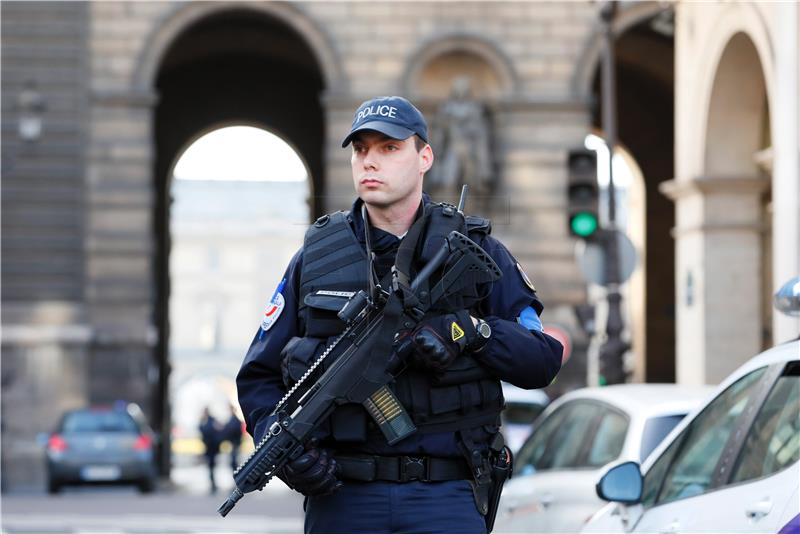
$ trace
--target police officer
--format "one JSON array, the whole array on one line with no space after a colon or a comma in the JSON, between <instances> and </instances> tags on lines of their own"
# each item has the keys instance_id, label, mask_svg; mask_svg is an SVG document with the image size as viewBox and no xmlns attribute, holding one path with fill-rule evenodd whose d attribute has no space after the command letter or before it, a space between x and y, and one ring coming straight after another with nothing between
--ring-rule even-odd
<instances>
[{"instance_id":1,"label":"police officer","mask_svg":"<svg viewBox=\"0 0 800 534\"><path fill-rule=\"evenodd\" d=\"M399 246L407 232L414 235L414 260L423 265L453 227L466 234L490 255L504 275L485 290L482 300L449 302L433 309L410 333L414 353L391 387L418 430L391 446L361 405L339 406L302 455L285 467L281 479L305 495L306 533L341 533L486 532L485 515L490 507L492 462L503 452L498 420L503 403L500 379L528 389L548 386L560 369L562 346L543 332L539 317L543 307L528 277L508 250L491 235L488 220L463 216L450 207L432 202L422 190L423 178L434 161L425 118L408 100L396 96L371 99L359 107L342 147L352 144L351 167L357 197L350 211L322 216L307 232L303 247L295 254L269 304L237 377L239 399L249 432L258 443L273 420L269 414L290 386L297 382L334 337L345 328L335 315L349 295L368 286L369 280L388 284ZM408 232L412 226L424 232Z\"/></svg>"}]
</instances>

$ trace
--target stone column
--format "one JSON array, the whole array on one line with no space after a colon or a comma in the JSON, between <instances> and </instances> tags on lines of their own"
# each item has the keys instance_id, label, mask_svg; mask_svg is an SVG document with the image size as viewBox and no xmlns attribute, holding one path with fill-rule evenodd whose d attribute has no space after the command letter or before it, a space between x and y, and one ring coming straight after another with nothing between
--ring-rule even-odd
<instances>
[{"instance_id":1,"label":"stone column","mask_svg":"<svg viewBox=\"0 0 800 534\"><path fill-rule=\"evenodd\" d=\"M322 104L325 115L325 129L324 154L323 159L326 171L326 179L324 197L317 205L322 207L322 214L342 209L350 209L355 196L350 163L351 149L349 145L345 150L341 146L342 140L350 130L354 112L366 97L360 98L356 96L334 91L322 95Z\"/></svg>"},{"instance_id":2,"label":"stone column","mask_svg":"<svg viewBox=\"0 0 800 534\"><path fill-rule=\"evenodd\" d=\"M678 179L663 183L661 191L676 203L676 226L673 232L676 243L676 312L677 316L676 365L676 381L683 384L716 384L761 349L761 327L758 310L761 304L761 241L763 232L761 195L768 185L767 179L760 177L719 177L699 176L691 179Z\"/></svg>"},{"instance_id":3,"label":"stone column","mask_svg":"<svg viewBox=\"0 0 800 534\"><path fill-rule=\"evenodd\" d=\"M148 92L106 91L94 92L91 106L87 188L86 265L86 297L89 321L94 333L89 362L89 374L104 379L90 382L90 399L94 402L111 402L118 399L139 402L147 413L151 412L152 389L158 377L153 350L159 336L153 323L155 303L154 270L154 203L152 110L156 96Z\"/></svg>"}]
</instances>

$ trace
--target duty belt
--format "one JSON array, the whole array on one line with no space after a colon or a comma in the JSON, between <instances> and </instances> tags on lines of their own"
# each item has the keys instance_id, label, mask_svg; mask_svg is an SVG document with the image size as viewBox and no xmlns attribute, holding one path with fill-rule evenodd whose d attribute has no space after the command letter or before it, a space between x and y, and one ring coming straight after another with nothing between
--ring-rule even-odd
<instances>
[{"instance_id":1,"label":"duty belt","mask_svg":"<svg viewBox=\"0 0 800 534\"><path fill-rule=\"evenodd\" d=\"M340 455L333 455L339 467L338 475L343 479L368 482L375 481L405 482L414 481L432 482L441 481L471 479L472 475L465 461L459 458L420 457L404 456Z\"/></svg>"}]
</instances>

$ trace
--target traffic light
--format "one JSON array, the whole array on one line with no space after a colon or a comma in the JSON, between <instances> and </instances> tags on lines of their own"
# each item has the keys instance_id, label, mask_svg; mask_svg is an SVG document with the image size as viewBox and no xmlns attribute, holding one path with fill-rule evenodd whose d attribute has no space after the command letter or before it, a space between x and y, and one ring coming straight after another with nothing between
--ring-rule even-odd
<instances>
[{"instance_id":1,"label":"traffic light","mask_svg":"<svg viewBox=\"0 0 800 534\"><path fill-rule=\"evenodd\" d=\"M568 152L568 200L567 207L569 230L571 235L584 239L590 239L597 233L599 225L598 218L598 205L599 189L597 179L597 159L596 152L585 149L575 149Z\"/></svg>"}]
</instances>

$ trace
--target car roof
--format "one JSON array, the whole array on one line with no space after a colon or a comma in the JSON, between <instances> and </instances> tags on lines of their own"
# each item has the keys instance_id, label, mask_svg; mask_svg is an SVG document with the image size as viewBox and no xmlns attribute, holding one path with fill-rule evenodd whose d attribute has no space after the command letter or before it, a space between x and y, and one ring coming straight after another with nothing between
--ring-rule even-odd
<instances>
[{"instance_id":1,"label":"car roof","mask_svg":"<svg viewBox=\"0 0 800 534\"><path fill-rule=\"evenodd\" d=\"M503 394L505 401L517 403L527 403L541 405L547 405L550 400L548 395L543 391L539 389L526 390L513 385L509 383L503 382L502 387Z\"/></svg>"},{"instance_id":2,"label":"car roof","mask_svg":"<svg viewBox=\"0 0 800 534\"><path fill-rule=\"evenodd\" d=\"M568 393L561 397L552 406L554 408L570 400L583 399L602 401L630 414L645 417L678 413L687 413L699 403L710 395L714 388L710 386L692 386L672 384L620 384L601 387L582 388Z\"/></svg>"},{"instance_id":3,"label":"car roof","mask_svg":"<svg viewBox=\"0 0 800 534\"><path fill-rule=\"evenodd\" d=\"M796 360L800 360L800 339L783 343L771 348L753 357L728 376L723 383L728 381L735 377L744 375L757 368L779 362L786 362Z\"/></svg>"}]
</instances>

